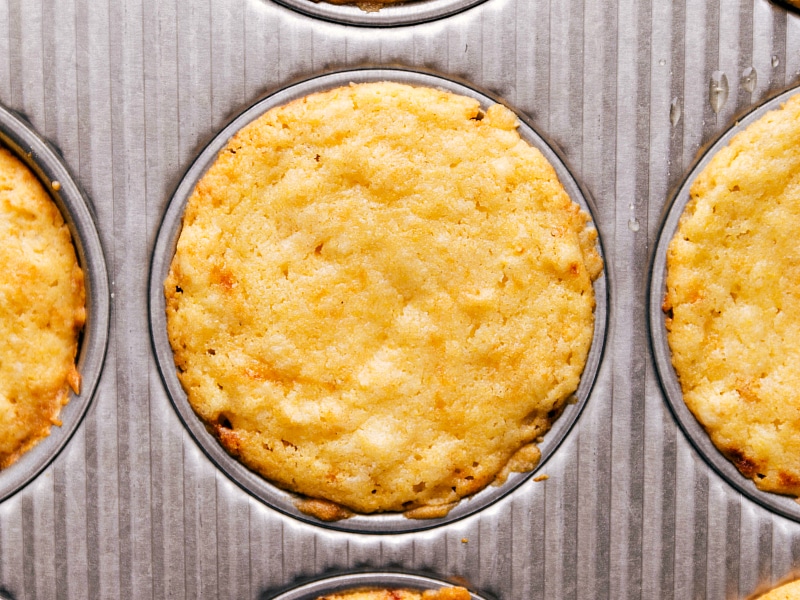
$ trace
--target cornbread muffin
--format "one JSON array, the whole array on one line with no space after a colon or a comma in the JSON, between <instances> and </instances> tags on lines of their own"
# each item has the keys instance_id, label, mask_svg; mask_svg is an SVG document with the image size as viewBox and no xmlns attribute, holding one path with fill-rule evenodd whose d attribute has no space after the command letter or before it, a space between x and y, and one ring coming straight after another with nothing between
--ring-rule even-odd
<instances>
[{"instance_id":1,"label":"cornbread muffin","mask_svg":"<svg viewBox=\"0 0 800 600\"><path fill-rule=\"evenodd\" d=\"M602 270L594 229L587 227L588 216L568 198L549 162L518 136L516 116L499 104L483 113L476 100L433 89L385 82L354 85L312 95L270 110L231 139L189 198L177 247L165 285L168 333L180 380L195 411L229 452L273 483L311 498L299 509L329 521L357 512L404 511L410 517L442 517L457 501L514 470L530 470L540 458L534 442L545 433L577 386L592 341L595 305L592 281Z\"/></svg>"},{"instance_id":2,"label":"cornbread muffin","mask_svg":"<svg viewBox=\"0 0 800 600\"><path fill-rule=\"evenodd\" d=\"M3 342L0 346L0 469L9 466L41 439L48 436L52 425L60 425L59 412L68 401L70 388L78 394L81 379L75 364L79 333L85 321L84 278L76 258L69 231L59 211L34 175L6 149L0 148L0 247L0 336Z\"/></svg>"},{"instance_id":3,"label":"cornbread muffin","mask_svg":"<svg viewBox=\"0 0 800 600\"><path fill-rule=\"evenodd\" d=\"M761 490L792 495L800 494L800 282L800 110L800 96L795 96L779 110L770 112L733 138L711 161L691 187L691 198L667 253L667 292L664 304L673 363L681 385L686 404L708 432L714 444Z\"/></svg>"},{"instance_id":4,"label":"cornbread muffin","mask_svg":"<svg viewBox=\"0 0 800 600\"><path fill-rule=\"evenodd\" d=\"M383 6L402 4L413 2L413 0L342 0L323 0L327 3L337 5L353 5L357 6L366 12L374 12L380 10ZM310 0L317 3L321 0Z\"/></svg>"},{"instance_id":5,"label":"cornbread muffin","mask_svg":"<svg viewBox=\"0 0 800 600\"><path fill-rule=\"evenodd\" d=\"M446 588L435 591L427 591L421 592L409 590L366 590L350 592L339 594L327 595L319 598L318 600L470 600L471 596L469 592L465 589L460 587Z\"/></svg>"},{"instance_id":6,"label":"cornbread muffin","mask_svg":"<svg viewBox=\"0 0 800 600\"><path fill-rule=\"evenodd\" d=\"M763 595L758 597L758 600L800 600L800 579L783 585L770 591Z\"/></svg>"}]
</instances>

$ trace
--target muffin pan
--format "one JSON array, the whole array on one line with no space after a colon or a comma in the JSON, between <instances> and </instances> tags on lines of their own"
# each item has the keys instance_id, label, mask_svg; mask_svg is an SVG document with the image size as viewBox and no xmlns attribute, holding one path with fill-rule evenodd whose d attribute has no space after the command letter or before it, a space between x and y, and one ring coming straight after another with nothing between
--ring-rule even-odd
<instances>
[{"instance_id":1,"label":"muffin pan","mask_svg":"<svg viewBox=\"0 0 800 600\"><path fill-rule=\"evenodd\" d=\"M20 116L0 105L0 144L12 151L39 179L61 212L69 228L79 263L85 274L86 308L87 314L76 359L81 378L80 394L76 395L71 390L69 402L60 412L61 427L53 426L48 437L41 440L9 467L0 472L0 500L4 500L19 490L46 468L67 443L78 427L90 404L100 376L107 347L110 305L108 278L104 256L89 203L70 174L64 162L55 150Z\"/></svg>"},{"instance_id":2,"label":"muffin pan","mask_svg":"<svg viewBox=\"0 0 800 600\"><path fill-rule=\"evenodd\" d=\"M594 335L592 345L576 396L576 402L569 403L539 445L542 455L538 468L531 472L512 474L503 486L491 486L462 501L444 518L419 520L408 519L398 514L359 515L336 522L324 523L302 513L295 506L297 496L279 489L245 467L226 452L195 415L177 378L172 351L167 338L163 283L166 278L180 231L184 207L196 184L230 139L236 132L268 110L309 94L349 84L389 80L413 85L439 88L478 99L484 109L498 100L465 84L433 74L401 69L374 68L336 72L312 78L276 92L251 106L224 128L202 152L189 169L172 197L159 233L155 248L150 281L150 314L153 343L162 377L181 419L208 456L232 479L251 494L284 513L305 521L319 524L334 529L367 533L392 533L422 530L446 524L474 513L498 500L524 483L542 468L572 427L589 397L600 362L604 346L608 307L606 279L603 273L594 283L596 302ZM533 129L518 112L521 122L519 130L523 139L540 150L553 166L568 195L588 213L593 213L587 197L555 151Z\"/></svg>"},{"instance_id":3,"label":"muffin pan","mask_svg":"<svg viewBox=\"0 0 800 600\"><path fill-rule=\"evenodd\" d=\"M695 418L684 402L679 381L671 362L671 355L667 339L664 313L661 308L666 292L666 263L668 246L675 234L681 216L690 198L690 190L694 181L718 151L727 146L733 137L768 112L779 108L790 97L800 92L800 88L793 88L769 100L739 120L718 139L701 157L693 167L686 179L680 187L667 211L655 249L651 274L649 305L649 318L654 356L659 377L670 407L681 428L701 455L729 484L752 500L781 515L800 521L800 503L789 497L759 490L752 481L741 474L730 460L725 457L714 445L702 426Z\"/></svg>"},{"instance_id":4,"label":"muffin pan","mask_svg":"<svg viewBox=\"0 0 800 600\"><path fill-rule=\"evenodd\" d=\"M329 573L356 573L368 585L383 575L422 573L465 584L481 600L612 598L746 599L800 575L800 507L788 498L760 493L718 453L684 405L669 359L661 311L666 247L685 204L698 152L724 132L758 118L764 101L800 83L800 12L773 0L744 1L420 0L371 12L309 0L209 0L205 2L0 0L0 104L23 111L76 168L72 179L59 156L19 116L0 110L1 141L30 164L47 187L56 179L62 188L52 193L70 225L87 278L88 319L79 359L85 386L64 412L64 424L0 478L0 593L12 598L198 598L308 600ZM297 513L292 496L266 483L224 453L186 404L166 339L161 285L175 244L184 203L193 186L230 135L269 106L358 77L389 78L452 89L487 102L497 96L515 106L531 139L555 165L570 196L590 210L602 238L606 271L596 285L598 330L579 396L545 437L541 467L463 501L445 520L411 522L397 515L361 517L328 525ZM103 363L106 338L109 346L99 390L88 405ZM91 194L97 214L73 184L76 179ZM69 451L54 457L76 429ZM97 231L106 245L107 277ZM116 294L110 319L109 279Z\"/></svg>"}]
</instances>

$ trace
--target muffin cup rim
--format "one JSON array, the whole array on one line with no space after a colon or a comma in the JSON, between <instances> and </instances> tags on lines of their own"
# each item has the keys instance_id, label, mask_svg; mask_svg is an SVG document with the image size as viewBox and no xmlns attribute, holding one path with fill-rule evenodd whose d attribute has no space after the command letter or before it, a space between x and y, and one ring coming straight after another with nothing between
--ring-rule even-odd
<instances>
[{"instance_id":1,"label":"muffin cup rim","mask_svg":"<svg viewBox=\"0 0 800 600\"><path fill-rule=\"evenodd\" d=\"M0 472L0 502L7 499L25 487L52 463L68 443L82 422L93 400L102 372L108 345L110 321L110 308L109 281L104 252L96 225L96 218L91 203L73 176L60 152L35 130L25 117L0 103L0 144L25 164L36 177L57 207L69 229L78 262L84 274L86 321L79 338L78 350L75 360L81 379L80 393L69 392L69 403L61 409L59 417L63 425L51 427L49 436L41 439L10 466Z\"/></svg>"},{"instance_id":2,"label":"muffin cup rim","mask_svg":"<svg viewBox=\"0 0 800 600\"><path fill-rule=\"evenodd\" d=\"M418 591L436 590L451 587L464 587L468 589L472 600L491 600L474 592L464 583L443 580L437 576L397 570L383 569L379 571L362 570L325 576L300 583L265 597L270 600L315 600L322 595L337 593L343 593L374 588L394 588Z\"/></svg>"},{"instance_id":3,"label":"muffin cup rim","mask_svg":"<svg viewBox=\"0 0 800 600\"><path fill-rule=\"evenodd\" d=\"M254 102L222 128L195 158L171 196L158 233L151 263L149 294L150 329L153 349L167 394L182 421L202 450L225 474L246 491L280 512L310 524L329 529L354 533L381 534L396 534L427 530L457 521L484 510L517 489L541 469L572 429L589 397L598 374L605 348L609 301L608 268L603 250L601 234L598 230L597 248L604 263L603 271L594 283L596 306L593 340L579 386L574 395L579 401L566 404L563 411L539 445L543 455L536 469L523 473L512 473L501 487L488 486L475 494L464 498L443 518L420 520L407 519L400 513L381 513L355 516L335 522L324 522L299 512L293 501L298 496L280 488L248 469L224 450L195 414L176 375L173 354L166 335L166 306L163 288L181 228L184 207L196 184L235 133L268 110L309 94L355 83L389 81L441 89L478 99L484 109L495 102L509 106L491 93L456 79L427 71L394 66L388 67L375 66L332 71L294 82ZM520 120L520 133L527 142L539 149L555 170L569 197L590 215L595 226L593 202L572 174L559 152L534 129L521 111L509 107Z\"/></svg>"},{"instance_id":4,"label":"muffin cup rim","mask_svg":"<svg viewBox=\"0 0 800 600\"><path fill-rule=\"evenodd\" d=\"M419 0L384 6L375 11L366 11L355 5L335 5L322 0L273 0L278 4L305 16L337 24L362 28L380 28L401 27L421 24L453 16L481 4L487 0Z\"/></svg>"},{"instance_id":5,"label":"muffin cup rim","mask_svg":"<svg viewBox=\"0 0 800 600\"><path fill-rule=\"evenodd\" d=\"M720 477L750 500L779 515L800 522L800 504L789 496L759 490L751 479L744 476L726 456L714 445L705 429L685 404L680 384L671 360L671 353L666 334L666 320L662 307L666 292L666 258L668 247L677 230L680 219L690 199L690 189L696 179L717 153L729 144L732 138L770 111L777 109L791 97L800 94L800 86L795 86L767 99L738 118L702 151L689 169L675 192L666 204L650 263L649 297L647 302L649 334L654 362L662 393L670 411L693 448Z\"/></svg>"}]
</instances>

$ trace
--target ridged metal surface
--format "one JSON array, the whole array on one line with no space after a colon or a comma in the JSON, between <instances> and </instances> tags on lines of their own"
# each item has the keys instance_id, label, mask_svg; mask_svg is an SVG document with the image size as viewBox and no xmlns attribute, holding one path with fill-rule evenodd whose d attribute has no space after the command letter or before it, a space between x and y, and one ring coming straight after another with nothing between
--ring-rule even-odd
<instances>
[{"instance_id":1,"label":"ridged metal surface","mask_svg":"<svg viewBox=\"0 0 800 600\"><path fill-rule=\"evenodd\" d=\"M0 589L14 598L259 598L298 581L353 568L394 568L464 579L479 595L500 600L543 598L743 598L800 573L800 523L773 514L739 494L706 464L685 438L667 406L654 371L647 329L648 259L671 191L677 188L699 150L732 125L738 115L800 80L800 18L765 0L618 0L488 0L459 14L426 24L376 30L336 25L301 15L268 0L0 0L0 103L26 114L37 131L58 147L94 206L113 291L109 352L96 395L82 426L55 462L21 492L0 504ZM544 467L548 481L528 483L487 510L447 526L422 532L381 536L328 531L281 515L245 493L216 469L184 429L165 392L154 361L148 331L148 269L158 227L172 192L200 149L229 119L263 94L331 68L355 67L366 63L428 68L493 91L527 114L537 130L560 146L572 171L595 198L595 220L604 237L611 297L607 349L594 390L575 428ZM717 69L726 73L731 93L718 115L709 104L709 81ZM745 92L739 76L751 65L759 75L754 93ZM676 98L682 107L680 121L670 124L670 104Z\"/></svg>"}]
</instances>

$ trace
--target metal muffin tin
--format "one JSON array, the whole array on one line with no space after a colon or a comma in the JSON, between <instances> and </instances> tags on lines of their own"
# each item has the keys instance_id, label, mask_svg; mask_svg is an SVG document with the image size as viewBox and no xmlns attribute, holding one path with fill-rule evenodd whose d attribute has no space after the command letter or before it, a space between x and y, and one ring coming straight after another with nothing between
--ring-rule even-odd
<instances>
[{"instance_id":1,"label":"metal muffin tin","mask_svg":"<svg viewBox=\"0 0 800 600\"><path fill-rule=\"evenodd\" d=\"M364 10L354 4L346 5L338 5L316 0L276 0L277 2L306 15L343 24L373 27L386 27L417 24L449 16L479 4L485 0L417 0L384 6L377 10Z\"/></svg>"},{"instance_id":2,"label":"metal muffin tin","mask_svg":"<svg viewBox=\"0 0 800 600\"><path fill-rule=\"evenodd\" d=\"M184 423L203 450L231 479L254 496L287 515L332 529L364 533L394 533L418 531L447 524L472 514L492 504L526 482L543 467L572 427L588 399L601 361L605 340L608 300L605 270L594 284L596 301L594 334L592 344L574 402L569 402L539 446L543 457L535 470L525 473L513 473L502 486L491 486L460 502L445 518L416 520L392 513L356 516L339 521L326 523L304 514L295 505L298 496L280 489L245 467L224 450L195 414L177 377L172 353L167 336L163 283L167 276L179 235L185 205L195 186L235 133L270 109L309 94L354 83L390 81L442 89L479 100L484 110L499 100L464 83L430 73L394 68L374 68L333 72L297 83L268 96L246 110L227 125L200 154L185 175L171 199L156 242L150 277L150 307L151 333L156 356L162 377L175 407ZM591 215L592 209L588 198L556 152L518 112L521 137L538 149L553 166L569 197ZM598 240L598 249L602 255L602 247Z\"/></svg>"},{"instance_id":3,"label":"metal muffin tin","mask_svg":"<svg viewBox=\"0 0 800 600\"><path fill-rule=\"evenodd\" d=\"M107 347L110 305L108 279L103 251L94 223L94 216L86 199L57 151L45 140L20 116L0 105L0 145L10 150L35 174L59 209L70 231L79 264L84 271L86 299L86 320L80 340L76 361L81 377L80 394L69 393L69 402L58 415L63 425L51 427L50 435L40 441L13 464L0 472L0 502L18 491L43 471L65 446L78 427L90 404L100 376Z\"/></svg>"},{"instance_id":4,"label":"metal muffin tin","mask_svg":"<svg viewBox=\"0 0 800 600\"><path fill-rule=\"evenodd\" d=\"M270 595L265 596L262 600L317 600L321 597L326 595L366 589L406 589L415 591L436 590L454 586L459 584L446 582L426 576L393 572L366 572L332 576L305 584L274 596ZM488 598L470 592L471 600L488 600Z\"/></svg>"},{"instance_id":5,"label":"metal muffin tin","mask_svg":"<svg viewBox=\"0 0 800 600\"><path fill-rule=\"evenodd\" d=\"M683 431L700 454L729 484L743 494L766 508L786 517L800 521L800 503L789 497L759 490L752 481L741 474L731 461L726 458L714 445L703 427L695 418L684 402L680 384L671 361L671 353L666 334L665 315L661 308L666 294L667 256L668 247L677 230L680 219L690 199L691 186L717 153L729 144L732 138L770 111L780 108L790 97L800 93L800 88L793 88L764 103L739 120L729 129L701 156L676 194L666 214L654 254L651 275L649 305L649 322L657 371L669 405Z\"/></svg>"},{"instance_id":6,"label":"metal muffin tin","mask_svg":"<svg viewBox=\"0 0 800 600\"><path fill-rule=\"evenodd\" d=\"M81 188L89 192L113 293L106 361L92 403L69 443L35 480L0 503L0 594L19 600L53 598L60 600L151 598L273 599L276 593L332 573L375 572L425 573L464 584L489 600L682 599L742 600L800 576L800 521L744 494L698 451L658 376L670 364L655 354L651 283L654 254L668 204L705 147L756 106L800 82L800 11L785 8L780 0L601 0L487 0L480 2L425 0L372 13L305 0L134 0L0 0L0 103L26 115L33 127L57 147ZM603 238L608 296L605 349L591 394L565 439L540 468L547 481L528 481L471 515L420 531L371 534L331 529L274 509L232 481L200 448L164 383L150 330L151 268L156 240L169 247L169 234L159 229L177 188L204 146L259 97L322 73L378 64L432 71L505 99L562 151L575 178L593 195L593 218ZM432 8L457 7L457 13L421 15ZM416 13L413 19L391 21L402 12Z\"/></svg>"}]
</instances>

